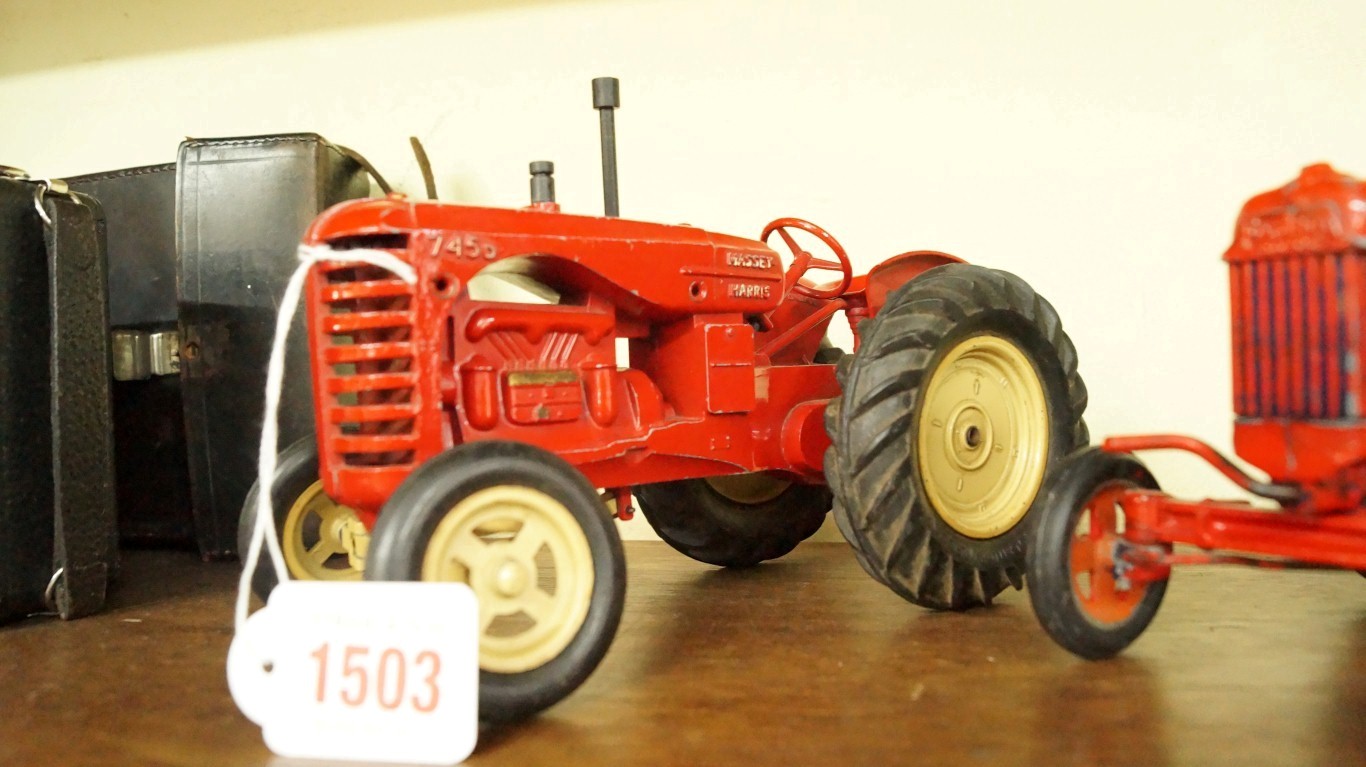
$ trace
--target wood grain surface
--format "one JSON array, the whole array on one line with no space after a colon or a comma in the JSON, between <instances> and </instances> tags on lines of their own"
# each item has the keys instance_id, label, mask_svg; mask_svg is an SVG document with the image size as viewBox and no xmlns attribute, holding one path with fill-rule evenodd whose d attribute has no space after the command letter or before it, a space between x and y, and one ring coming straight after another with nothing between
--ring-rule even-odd
<instances>
[{"instance_id":1,"label":"wood grain surface","mask_svg":"<svg viewBox=\"0 0 1366 767\"><path fill-rule=\"evenodd\" d=\"M1166 765L1366 765L1366 580L1350 572L1258 572L1234 569L1179 570L1153 626L1121 659L1100 663L1078 661L1053 645L1038 628L1023 592L1009 592L992 608L965 614L936 614L906 604L864 574L843 544L808 543L783 560L736 573L689 561L660 543L627 543L630 582L624 619L615 644L601 667L577 693L530 723L483 734L470 765ZM228 695L223 668L231 633L235 564L202 564L188 553L127 551L109 612L70 624L40 617L0 628L0 765L290 765L264 749L259 730L238 713Z\"/></svg>"}]
</instances>

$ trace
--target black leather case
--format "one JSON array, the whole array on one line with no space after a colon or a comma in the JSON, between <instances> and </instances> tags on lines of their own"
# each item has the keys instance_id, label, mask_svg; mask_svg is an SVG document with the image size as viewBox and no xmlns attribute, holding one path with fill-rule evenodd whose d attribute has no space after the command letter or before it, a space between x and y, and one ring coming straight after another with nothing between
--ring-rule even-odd
<instances>
[{"instance_id":1,"label":"black leather case","mask_svg":"<svg viewBox=\"0 0 1366 767\"><path fill-rule=\"evenodd\" d=\"M125 545L195 545L180 377L173 375L152 375L142 380L119 380L112 383L119 534ZM68 178L70 188L98 199L106 217L110 327L151 333L177 330L175 223L175 164L163 164Z\"/></svg>"},{"instance_id":2,"label":"black leather case","mask_svg":"<svg viewBox=\"0 0 1366 767\"><path fill-rule=\"evenodd\" d=\"M70 619L96 611L103 605L108 582L117 567L117 540L114 498L103 214L95 200L78 195L47 194L38 200L51 224L45 225L35 206L36 182L0 178L0 527L0 619L15 618L47 607Z\"/></svg>"},{"instance_id":3,"label":"black leather case","mask_svg":"<svg viewBox=\"0 0 1366 767\"><path fill-rule=\"evenodd\" d=\"M256 475L267 363L278 306L286 283L297 264L296 251L306 227L319 212L340 201L368 195L369 182L360 165L316 134L187 141L181 145L177 168L176 222L184 410L195 523L202 552L207 556L225 556L236 552L236 530L243 501ZM291 335L281 407L280 447L313 433L312 398L303 313L298 313Z\"/></svg>"},{"instance_id":4,"label":"black leather case","mask_svg":"<svg viewBox=\"0 0 1366 767\"><path fill-rule=\"evenodd\" d=\"M47 305L47 263L41 222L34 208L33 184L0 178L0 529L7 531L0 544L0 620L18 617L43 608L43 589L53 573L53 538L54 532L51 439L49 402L50 372L46 361L50 322Z\"/></svg>"}]
</instances>

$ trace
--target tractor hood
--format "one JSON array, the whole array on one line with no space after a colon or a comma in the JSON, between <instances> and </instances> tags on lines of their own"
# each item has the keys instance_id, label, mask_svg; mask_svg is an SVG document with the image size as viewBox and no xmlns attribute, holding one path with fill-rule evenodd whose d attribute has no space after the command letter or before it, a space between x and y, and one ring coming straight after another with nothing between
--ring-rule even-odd
<instances>
[{"instance_id":1,"label":"tractor hood","mask_svg":"<svg viewBox=\"0 0 1366 767\"><path fill-rule=\"evenodd\" d=\"M1243 208L1236 225L1234 241L1223 257L1227 262L1283 257L1303 253L1336 253L1352 248L1366 249L1366 183L1340 173L1327 164L1315 164L1304 168L1298 178L1285 186L1253 197Z\"/></svg>"},{"instance_id":2,"label":"tractor hood","mask_svg":"<svg viewBox=\"0 0 1366 767\"><path fill-rule=\"evenodd\" d=\"M528 276L559 292L590 292L606 297L628 312L656 317L730 313L759 314L772 310L781 300L783 272L780 256L762 242L710 232L688 225L670 225L530 209L489 208L410 200L400 194L383 198L344 202L322 213L305 234L305 244L321 245L354 238L407 236L406 244L376 241L374 247L407 249L410 258L422 259L465 281L485 269Z\"/></svg>"}]
</instances>

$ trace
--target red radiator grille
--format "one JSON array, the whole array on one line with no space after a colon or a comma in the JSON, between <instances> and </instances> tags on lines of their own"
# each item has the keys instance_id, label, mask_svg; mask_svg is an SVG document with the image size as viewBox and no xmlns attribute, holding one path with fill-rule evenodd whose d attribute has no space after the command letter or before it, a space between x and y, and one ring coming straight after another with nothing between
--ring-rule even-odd
<instances>
[{"instance_id":1,"label":"red radiator grille","mask_svg":"<svg viewBox=\"0 0 1366 767\"><path fill-rule=\"evenodd\" d=\"M366 265L322 264L316 344L321 344L317 374L324 401L319 414L330 452L346 466L401 466L414 464L417 442L416 420L419 410L418 375L415 357L413 288L383 269Z\"/></svg>"},{"instance_id":2,"label":"red radiator grille","mask_svg":"<svg viewBox=\"0 0 1366 767\"><path fill-rule=\"evenodd\" d=\"M1363 392L1361 321L1361 292L1363 284L1363 256L1357 252L1233 261L1231 265L1231 303L1233 326L1234 405L1238 416L1333 420L1360 417Z\"/></svg>"}]
</instances>

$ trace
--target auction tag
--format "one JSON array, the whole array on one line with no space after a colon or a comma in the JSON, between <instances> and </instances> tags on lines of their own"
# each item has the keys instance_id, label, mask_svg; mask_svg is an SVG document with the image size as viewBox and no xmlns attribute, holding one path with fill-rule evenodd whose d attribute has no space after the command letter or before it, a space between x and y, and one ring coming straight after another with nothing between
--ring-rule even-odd
<instances>
[{"instance_id":1,"label":"auction tag","mask_svg":"<svg viewBox=\"0 0 1366 767\"><path fill-rule=\"evenodd\" d=\"M265 744L279 756L313 759L455 764L472 753L477 737L478 669L478 608L475 596L466 584L426 582L352 582L284 581L273 590L265 607L250 615L231 643L227 663L229 689L242 713L262 727Z\"/></svg>"}]
</instances>

